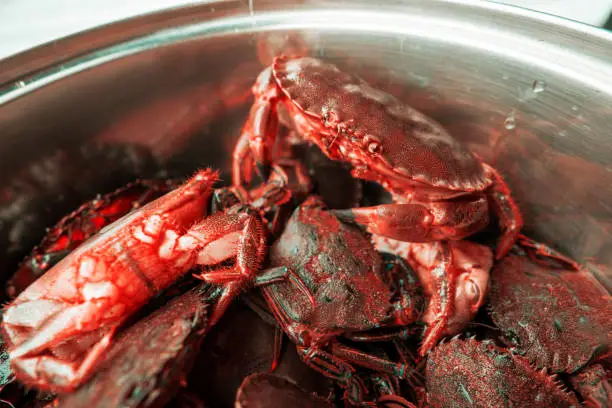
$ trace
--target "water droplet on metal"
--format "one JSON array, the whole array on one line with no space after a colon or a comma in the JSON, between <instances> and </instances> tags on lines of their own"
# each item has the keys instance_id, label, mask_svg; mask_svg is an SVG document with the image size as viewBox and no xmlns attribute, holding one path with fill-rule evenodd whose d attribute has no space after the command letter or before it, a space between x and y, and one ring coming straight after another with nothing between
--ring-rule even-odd
<instances>
[{"instance_id":1,"label":"water droplet on metal","mask_svg":"<svg viewBox=\"0 0 612 408\"><path fill-rule=\"evenodd\" d=\"M561 131L560 131L556 134L561 137L566 137L567 135L567 131L565 130Z\"/></svg>"},{"instance_id":2,"label":"water droplet on metal","mask_svg":"<svg viewBox=\"0 0 612 408\"><path fill-rule=\"evenodd\" d=\"M535 93L539 93L543 92L546 88L546 84L544 81L540 80L535 80L532 85L532 91Z\"/></svg>"},{"instance_id":3,"label":"water droplet on metal","mask_svg":"<svg viewBox=\"0 0 612 408\"><path fill-rule=\"evenodd\" d=\"M504 121L504 126L507 130L511 130L515 128L516 126L516 117L515 112L513 109L508 115Z\"/></svg>"},{"instance_id":4,"label":"water droplet on metal","mask_svg":"<svg viewBox=\"0 0 612 408\"><path fill-rule=\"evenodd\" d=\"M575 105L574 104L571 108L571 110L576 112L577 111L579 110L579 107Z\"/></svg>"}]
</instances>

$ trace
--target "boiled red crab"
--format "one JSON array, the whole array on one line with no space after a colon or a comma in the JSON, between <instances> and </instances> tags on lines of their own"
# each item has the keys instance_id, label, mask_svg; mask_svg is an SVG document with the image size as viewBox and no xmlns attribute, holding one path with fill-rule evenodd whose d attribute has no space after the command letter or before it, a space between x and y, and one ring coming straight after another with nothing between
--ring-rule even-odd
<instances>
[{"instance_id":1,"label":"boiled red crab","mask_svg":"<svg viewBox=\"0 0 612 408\"><path fill-rule=\"evenodd\" d=\"M167 302L151 314L136 322L121 333L111 347L91 380L74 392L59 396L57 407L108 407L139 408L164 406L180 388L186 374L192 367L195 355L197 355L207 326L207 312L213 297L201 285Z\"/></svg>"},{"instance_id":2,"label":"boiled red crab","mask_svg":"<svg viewBox=\"0 0 612 408\"><path fill-rule=\"evenodd\" d=\"M103 196L94 199L84 204L76 210L62 219L53 227L47 233L43 240L24 261L20 267L8 281L6 290L9 297L13 298L26 288L62 258L78 247L81 243L97 233L103 228L133 210L175 188L178 184L171 181L161 180L138 180Z\"/></svg>"},{"instance_id":3,"label":"boiled red crab","mask_svg":"<svg viewBox=\"0 0 612 408\"><path fill-rule=\"evenodd\" d=\"M575 263L541 244L524 238L516 250L495 266L492 275L490 298L490 311L494 322L507 336L508 340L531 362L540 367L547 367L554 372L574 373L593 361L606 359L612 352L612 297L590 273L579 268L575 269Z\"/></svg>"},{"instance_id":4,"label":"boiled red crab","mask_svg":"<svg viewBox=\"0 0 612 408\"><path fill-rule=\"evenodd\" d=\"M458 334L468 323L472 321L481 307L486 302L489 288L489 274L493 264L493 254L488 247L465 241L446 241L430 243L412 243L395 246L383 239L377 239L377 249L383 251L390 251L397 254L407 261L417 273L426 295L430 298L427 309L422 319L428 326L420 351L431 349L439 337ZM450 279L441 272L449 269L455 270Z\"/></svg>"},{"instance_id":5,"label":"boiled red crab","mask_svg":"<svg viewBox=\"0 0 612 408\"><path fill-rule=\"evenodd\" d=\"M314 303L292 281L276 282L261 288L270 309L286 334L296 345L301 359L309 366L335 381L357 396L359 387L353 365L358 365L405 379L412 376L412 368L404 364L383 359L342 344L338 338L353 338L363 341L369 339L380 340L384 338L367 332L382 327L396 328L387 338L405 333L406 327L418 319L422 303L418 295L418 287L403 284L407 271L397 268L385 269L381 258L361 230L344 224L329 212L323 211L320 200L312 196L293 212L282 233L270 250L270 267L292 270L307 286L314 297Z\"/></svg>"},{"instance_id":6,"label":"boiled red crab","mask_svg":"<svg viewBox=\"0 0 612 408\"><path fill-rule=\"evenodd\" d=\"M427 388L430 408L458 408L462 407L477 408L500 407L546 408L579 407L579 401L573 394L563 390L561 384L544 370L538 370L531 365L527 359L496 346L492 342L469 339L453 338L447 342L440 344L429 354L426 371Z\"/></svg>"},{"instance_id":7,"label":"boiled red crab","mask_svg":"<svg viewBox=\"0 0 612 408\"><path fill-rule=\"evenodd\" d=\"M284 108L290 115L299 134L306 140L314 143L330 158L351 163L355 177L378 182L391 191L397 204L354 210L345 215L367 226L370 232L403 241L419 242L448 239L460 239L478 231L488 224L490 208L498 215L503 234L496 255L499 259L511 249L522 224L521 217L505 183L495 170L481 161L435 122L386 93L373 88L358 77L343 72L333 65L314 58L294 58L278 57L259 76L253 90L255 101L234 152L233 181L238 186L250 180L252 161L259 170L272 161L271 150L277 133L279 108Z\"/></svg>"},{"instance_id":8,"label":"boiled red crab","mask_svg":"<svg viewBox=\"0 0 612 408\"><path fill-rule=\"evenodd\" d=\"M202 170L180 187L111 224L80 246L25 290L4 311L2 327L12 365L18 378L24 383L58 391L67 391L78 387L92 372L101 356L105 354L118 327L153 296L170 285L196 265L214 265L231 258L237 259L234 267L202 273L199 278L219 284L224 291L210 314L209 325L214 324L230 302L243 288L258 281L265 283L285 278L284 271L274 270L269 274L257 275L265 256L266 231L260 213L249 205L238 204L222 212L207 215L208 203L218 176L213 170ZM280 187L274 183L262 191L258 205L269 206L268 197L275 198Z\"/></svg>"},{"instance_id":9,"label":"boiled red crab","mask_svg":"<svg viewBox=\"0 0 612 408\"><path fill-rule=\"evenodd\" d=\"M491 210L497 215L502 234L495 256L498 260L508 252L516 240L522 225L522 218L506 184L496 170L484 163L450 135L437 123L386 93L372 87L359 78L344 72L333 65L314 58L295 58L279 57L259 75L253 89L255 101L234 152L233 179L235 186L251 181L252 165L264 175L266 166L274 159L272 155L281 108L288 113L298 134L306 141L316 144L328 157L352 164L352 176L379 183L392 194L395 203L362 208L335 211L336 215L347 221L355 222L389 241L420 242L463 239L489 225L489 214ZM429 332L420 354L425 354L438 339L439 330ZM455 281L455 271L448 262L448 268L440 271L442 280ZM447 312L438 322L449 318ZM453 303L452 292L447 298Z\"/></svg>"}]
</instances>

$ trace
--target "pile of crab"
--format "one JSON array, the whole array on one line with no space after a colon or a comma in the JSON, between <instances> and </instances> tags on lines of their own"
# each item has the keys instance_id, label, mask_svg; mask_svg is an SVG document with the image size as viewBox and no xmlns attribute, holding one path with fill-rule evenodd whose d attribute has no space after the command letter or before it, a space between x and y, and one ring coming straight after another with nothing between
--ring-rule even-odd
<instances>
[{"instance_id":1,"label":"pile of crab","mask_svg":"<svg viewBox=\"0 0 612 408\"><path fill-rule=\"evenodd\" d=\"M279 57L259 75L252 89L255 100L234 150L231 181L220 180L220 172L202 168L186 180L166 178L138 179L84 204L58 221L8 279L1 326L4 344L0 399L13 406L110 407L190 406L195 407L369 406L392 407L611 407L612 300L607 290L575 261L521 234L522 216L501 176L431 119L357 77L315 58ZM22 244L18 232L26 228L7 219L2 222L12 244ZM3 194L14 201L27 193L17 187ZM147 162L133 154L130 164ZM13 208L4 202L0 217Z\"/></svg>"}]
</instances>

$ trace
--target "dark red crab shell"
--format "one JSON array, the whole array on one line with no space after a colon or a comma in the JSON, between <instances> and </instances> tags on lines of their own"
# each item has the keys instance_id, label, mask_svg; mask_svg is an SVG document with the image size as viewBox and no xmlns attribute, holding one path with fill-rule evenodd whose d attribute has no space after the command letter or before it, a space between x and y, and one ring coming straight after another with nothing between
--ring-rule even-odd
<instances>
[{"instance_id":1,"label":"dark red crab shell","mask_svg":"<svg viewBox=\"0 0 612 408\"><path fill-rule=\"evenodd\" d=\"M172 299L151 314L138 321L123 332L114 340L114 344L92 378L74 392L61 395L58 402L58 407L108 407L112 406L131 407L163 407L180 388L198 353L206 330L208 319L208 307L212 296L206 292L206 286L202 285Z\"/></svg>"},{"instance_id":2,"label":"dark red crab shell","mask_svg":"<svg viewBox=\"0 0 612 408\"><path fill-rule=\"evenodd\" d=\"M369 161L380 161L388 164L397 177L444 189L460 191L482 191L492 183L486 175L483 165L469 149L453 137L440 125L414 109L402 103L390 94L374 88L358 77L344 72L334 65L320 60L308 57L297 58L277 57L272 64L272 73L279 88L294 106L313 121L318 122L334 136L342 134L343 138L349 138L351 147L361 146Z\"/></svg>"},{"instance_id":3,"label":"dark red crab shell","mask_svg":"<svg viewBox=\"0 0 612 408\"><path fill-rule=\"evenodd\" d=\"M495 324L517 341L517 350L540 367L548 367L555 372L566 372L573 373L598 357L610 355L612 342L612 299L607 291L591 274L584 271L549 269L532 261L527 256L511 254L496 265L492 273L490 295L490 311Z\"/></svg>"},{"instance_id":4,"label":"dark red crab shell","mask_svg":"<svg viewBox=\"0 0 612 408\"><path fill-rule=\"evenodd\" d=\"M235 404L235 408L264 408L283 407L306 408L331 408L332 406L330 402L322 398L309 393L302 389L294 382L286 378L270 373L253 373L245 378L237 392Z\"/></svg>"},{"instance_id":5,"label":"dark red crab shell","mask_svg":"<svg viewBox=\"0 0 612 408\"><path fill-rule=\"evenodd\" d=\"M524 358L499 347L488 341L482 342L472 338L464 340L457 337L438 345L429 355L426 370L426 380L429 402L431 408L450 407L456 408L465 407L473 408L504 407L534 407L543 408L578 407L579 403L575 395L565 391L555 379L542 370L537 370Z\"/></svg>"},{"instance_id":6,"label":"dark red crab shell","mask_svg":"<svg viewBox=\"0 0 612 408\"><path fill-rule=\"evenodd\" d=\"M302 294L296 290L291 282L280 282L263 288L264 292L275 293L282 303L285 311L293 320L322 329L343 331L347 329L358 331L368 330L377 327L386 317L391 307L392 291L381 278L382 259L366 236L356 227L341 223L334 215L317 207L303 206L297 208L287 224L281 236L270 249L269 257L271 266L287 266L303 280L315 298L316 307Z\"/></svg>"}]
</instances>

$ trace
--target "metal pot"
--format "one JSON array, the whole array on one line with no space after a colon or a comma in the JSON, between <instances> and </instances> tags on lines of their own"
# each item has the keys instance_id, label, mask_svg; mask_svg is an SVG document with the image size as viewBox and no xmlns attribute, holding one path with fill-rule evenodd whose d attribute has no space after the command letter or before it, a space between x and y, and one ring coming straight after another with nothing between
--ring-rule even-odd
<instances>
[{"instance_id":1,"label":"metal pot","mask_svg":"<svg viewBox=\"0 0 612 408\"><path fill-rule=\"evenodd\" d=\"M249 87L271 54L304 50L312 55L331 60L361 75L439 121L505 175L526 218L526 232L586 264L608 288L612 287L608 271L612 265L612 149L608 120L612 103L612 35L601 30L546 15L479 1L409 0L387 1L384 7L369 1L248 1L210 1L194 6L167 10L105 26L27 51L0 63L0 180L13 180L19 170L40 162L56 149L98 140L117 143L138 143L148 147L170 167L186 173L206 165L228 169L231 149L250 103Z\"/></svg>"}]
</instances>

